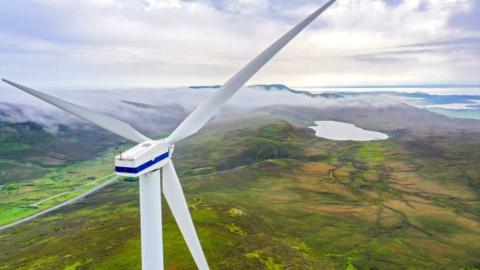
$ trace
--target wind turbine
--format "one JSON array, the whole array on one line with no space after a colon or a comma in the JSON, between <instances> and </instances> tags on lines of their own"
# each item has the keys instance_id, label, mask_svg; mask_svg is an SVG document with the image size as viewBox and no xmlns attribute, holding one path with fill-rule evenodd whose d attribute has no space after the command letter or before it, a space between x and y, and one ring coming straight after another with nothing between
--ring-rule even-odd
<instances>
[{"instance_id":1,"label":"wind turbine","mask_svg":"<svg viewBox=\"0 0 480 270\"><path fill-rule=\"evenodd\" d=\"M128 124L112 117L100 114L83 107L7 80L1 80L19 89L57 107L73 114L91 123L138 144L115 158L115 171L117 175L132 177L139 177L141 230L142 269L153 270L163 269L162 217L161 212L161 194L163 193L198 268L202 270L209 268L197 235L180 182L171 159L175 144L198 132L231 97L276 54L305 28L337 0L330 0L279 39L244 67L230 79L217 91L210 96L207 101L199 106L165 139L153 140L145 136Z\"/></svg>"}]
</instances>

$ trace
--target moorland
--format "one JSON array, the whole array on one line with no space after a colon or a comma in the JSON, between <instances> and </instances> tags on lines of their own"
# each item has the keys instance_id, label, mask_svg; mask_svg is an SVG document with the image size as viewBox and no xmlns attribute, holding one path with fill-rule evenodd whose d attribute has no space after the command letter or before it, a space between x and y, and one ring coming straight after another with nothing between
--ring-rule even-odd
<instances>
[{"instance_id":1,"label":"moorland","mask_svg":"<svg viewBox=\"0 0 480 270\"><path fill-rule=\"evenodd\" d=\"M452 119L424 110L405 105L381 108L331 108L325 109L289 106L277 106L260 109L249 113L215 120L199 134L177 146L174 158L205 253L212 269L480 269L480 121ZM0 232L0 269L140 269L138 187L134 179L123 180L82 201L27 223ZM99 145L92 156L82 156L63 165L34 163L34 151L14 142L9 147L12 160L20 153L34 164L24 170L28 175L3 177L0 195L4 209L13 205L3 202L24 190L22 183L26 180L34 189L41 178L48 185L64 186L77 181L82 184L108 174L112 168L109 162L115 154L114 145L95 139ZM319 119L349 122L363 128L384 132L390 136L389 140L366 142L338 142L315 137L314 131L306 128ZM168 208L164 202L165 269L195 269L193 261ZM30 131L18 130L26 139L31 137ZM98 131L92 131L92 136L108 136ZM90 176L86 171L93 165L95 169Z\"/></svg>"}]
</instances>

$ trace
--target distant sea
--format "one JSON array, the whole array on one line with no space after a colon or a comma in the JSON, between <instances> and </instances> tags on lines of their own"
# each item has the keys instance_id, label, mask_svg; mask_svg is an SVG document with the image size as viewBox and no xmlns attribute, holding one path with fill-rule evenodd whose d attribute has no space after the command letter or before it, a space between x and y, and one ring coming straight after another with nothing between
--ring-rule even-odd
<instances>
[{"instance_id":1,"label":"distant sea","mask_svg":"<svg viewBox=\"0 0 480 270\"><path fill-rule=\"evenodd\" d=\"M427 97L425 96L418 98L422 101L416 105L412 103L411 105L426 109L432 112L452 118L456 118L480 120L480 86L458 87L413 87L409 86L403 87L399 86L391 87L381 87L374 86L370 87L322 87L296 88L294 89L308 91L312 93L369 93L384 92L421 93L431 95Z\"/></svg>"},{"instance_id":2,"label":"distant sea","mask_svg":"<svg viewBox=\"0 0 480 270\"><path fill-rule=\"evenodd\" d=\"M391 86L383 87L375 86L369 87L364 87L293 87L293 89L299 90L303 90L315 93L347 92L352 92L356 93L363 92L406 92L411 93L420 92L429 94L434 95L480 95L480 86L456 87L457 86L439 87L421 87L399 86Z\"/></svg>"}]
</instances>

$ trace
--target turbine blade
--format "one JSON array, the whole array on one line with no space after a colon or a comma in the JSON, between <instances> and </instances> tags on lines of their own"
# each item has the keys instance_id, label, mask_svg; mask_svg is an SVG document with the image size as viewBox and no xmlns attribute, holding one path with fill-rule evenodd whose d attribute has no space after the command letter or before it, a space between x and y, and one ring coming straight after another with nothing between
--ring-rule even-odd
<instances>
[{"instance_id":1,"label":"turbine blade","mask_svg":"<svg viewBox=\"0 0 480 270\"><path fill-rule=\"evenodd\" d=\"M181 185L172 162L169 162L163 169L163 177L162 182L164 195L177 223L186 242L197 265L198 269L203 270L209 269L209 267L200 244L188 207Z\"/></svg>"},{"instance_id":2,"label":"turbine blade","mask_svg":"<svg viewBox=\"0 0 480 270\"><path fill-rule=\"evenodd\" d=\"M5 79L1 79L6 83L51 104L80 118L122 137L134 142L138 143L149 140L151 139L145 136L128 124L112 117L95 112L80 106L60 99L44 93L18 84Z\"/></svg>"},{"instance_id":3,"label":"turbine blade","mask_svg":"<svg viewBox=\"0 0 480 270\"><path fill-rule=\"evenodd\" d=\"M305 28L337 0L330 0L325 4L304 20L284 35L244 67L229 80L204 103L195 109L173 132L167 139L169 143L174 144L198 132L225 103L252 77L274 56Z\"/></svg>"}]
</instances>

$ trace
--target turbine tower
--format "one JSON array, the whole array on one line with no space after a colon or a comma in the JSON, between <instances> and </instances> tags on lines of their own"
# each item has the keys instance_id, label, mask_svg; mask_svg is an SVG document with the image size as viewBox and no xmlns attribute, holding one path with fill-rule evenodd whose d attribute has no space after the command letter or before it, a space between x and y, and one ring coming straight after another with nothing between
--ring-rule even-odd
<instances>
[{"instance_id":1,"label":"turbine tower","mask_svg":"<svg viewBox=\"0 0 480 270\"><path fill-rule=\"evenodd\" d=\"M330 0L279 39L244 67L190 114L173 132L168 138L157 140L153 140L145 136L128 124L112 117L94 112L86 108L4 79L3 81L21 90L57 107L73 114L91 123L138 144L115 158L115 171L117 175L132 177L139 177L140 201L141 233L142 268L146 270L156 270L163 269L163 250L162 233L161 194L163 193L198 268L202 270L209 269L209 267L196 232L180 182L171 159L174 149L174 145L199 131L230 98L274 56L306 27L337 0Z\"/></svg>"}]
</instances>

